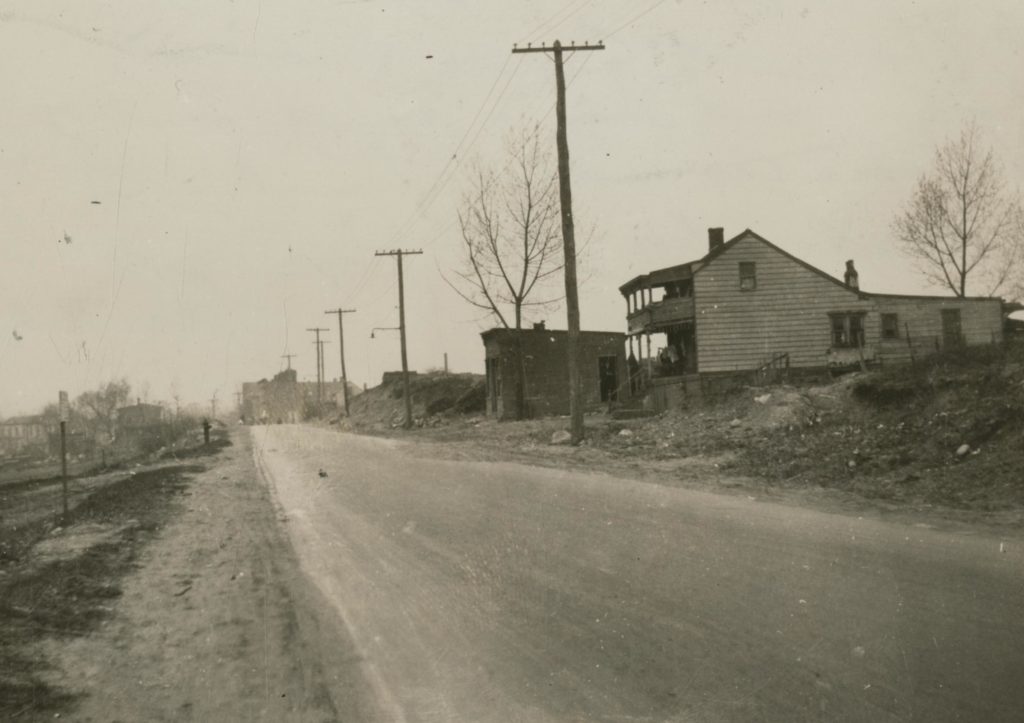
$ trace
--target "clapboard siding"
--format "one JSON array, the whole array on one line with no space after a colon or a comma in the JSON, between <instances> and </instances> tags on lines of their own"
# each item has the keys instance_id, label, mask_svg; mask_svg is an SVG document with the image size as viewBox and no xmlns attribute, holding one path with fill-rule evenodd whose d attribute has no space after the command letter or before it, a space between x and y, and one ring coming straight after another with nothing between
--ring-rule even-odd
<instances>
[{"instance_id":1,"label":"clapboard siding","mask_svg":"<svg viewBox=\"0 0 1024 723\"><path fill-rule=\"evenodd\" d=\"M1000 299L948 298L920 299L878 296L874 299L878 313L896 313L897 317L899 337L895 339L878 339L878 356L885 363L899 363L923 356L943 347L942 309L960 309L963 341L967 346L1002 342L1002 314Z\"/></svg>"},{"instance_id":2,"label":"clapboard siding","mask_svg":"<svg viewBox=\"0 0 1024 723\"><path fill-rule=\"evenodd\" d=\"M800 367L824 366L831 335L829 312L871 310L872 302L860 299L857 293L807 268L751 235L741 239L708 263L694 276L698 371L705 373L753 369L775 354L788 353L791 366ZM739 262L756 263L757 289L750 291L739 291ZM876 320L867 319L865 333L868 338L877 337Z\"/></svg>"},{"instance_id":3,"label":"clapboard siding","mask_svg":"<svg viewBox=\"0 0 1024 723\"><path fill-rule=\"evenodd\" d=\"M942 347L942 309L960 308L964 344L973 345L1002 341L1001 300L992 298L903 297L862 294L792 259L752 233L742 237L704 265L694 276L694 295L699 373L731 372L754 369L777 354L788 353L791 367L817 367L825 365L831 342L830 312L864 312L864 358L888 362L901 362L924 355ZM740 291L739 263L755 262L757 286L753 291ZM881 313L897 313L900 330L899 339L881 339ZM909 326L910 346L905 334Z\"/></svg>"}]
</instances>

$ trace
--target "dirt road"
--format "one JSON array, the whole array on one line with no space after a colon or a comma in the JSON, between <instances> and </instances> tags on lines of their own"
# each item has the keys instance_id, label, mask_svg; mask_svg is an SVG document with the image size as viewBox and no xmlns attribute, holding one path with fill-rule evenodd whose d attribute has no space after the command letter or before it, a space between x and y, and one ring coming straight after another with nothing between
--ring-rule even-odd
<instances>
[{"instance_id":1,"label":"dirt road","mask_svg":"<svg viewBox=\"0 0 1024 723\"><path fill-rule=\"evenodd\" d=\"M1019 535L1005 539L826 513L597 475L515 465L417 458L399 441L338 434L329 430L283 426L252 429L256 454L283 510L302 568L335 608L353 642L361 671L385 721L778 721L1019 720L1024 704L1024 618L1019 614L1024 596L1024 542Z\"/></svg>"},{"instance_id":2,"label":"dirt road","mask_svg":"<svg viewBox=\"0 0 1024 723\"><path fill-rule=\"evenodd\" d=\"M71 525L52 531L0 573L0 611L9 616L0 648L0 712L15 720L148 721L785 721L1020 720L1024 676L1024 536L883 522L607 476L506 463L425 458L417 445L308 427L276 426L232 430L233 445L141 469L82 502Z\"/></svg>"}]
</instances>

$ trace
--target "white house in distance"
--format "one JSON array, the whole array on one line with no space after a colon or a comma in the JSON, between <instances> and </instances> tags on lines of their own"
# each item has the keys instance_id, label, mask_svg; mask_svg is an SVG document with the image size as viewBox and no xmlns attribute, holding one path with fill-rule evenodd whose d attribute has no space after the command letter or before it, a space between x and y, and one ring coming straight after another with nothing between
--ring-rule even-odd
<instances>
[{"instance_id":1,"label":"white house in distance","mask_svg":"<svg viewBox=\"0 0 1024 723\"><path fill-rule=\"evenodd\" d=\"M903 295L871 293L861 290L853 261L847 262L843 281L795 257L748 229L726 242L722 228L710 228L708 253L699 259L635 277L619 288L627 303L628 347L632 368L639 370L636 387L680 384L689 391L717 377L777 368L810 370L864 364L906 362L942 348L1002 342L1003 335L1002 302L999 298ZM659 335L656 347L652 349L652 335Z\"/></svg>"}]
</instances>

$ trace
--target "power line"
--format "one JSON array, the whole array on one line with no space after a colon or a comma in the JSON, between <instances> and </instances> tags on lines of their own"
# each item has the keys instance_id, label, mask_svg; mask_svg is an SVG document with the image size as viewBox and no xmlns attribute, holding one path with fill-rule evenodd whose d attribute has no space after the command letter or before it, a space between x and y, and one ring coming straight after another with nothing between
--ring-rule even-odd
<instances>
[{"instance_id":1,"label":"power line","mask_svg":"<svg viewBox=\"0 0 1024 723\"><path fill-rule=\"evenodd\" d=\"M556 23L545 31L546 34L550 35L569 19L592 2L592 0L586 0L581 4Z\"/></svg>"},{"instance_id":2,"label":"power line","mask_svg":"<svg viewBox=\"0 0 1024 723\"><path fill-rule=\"evenodd\" d=\"M485 118L483 123L479 126L476 133L471 141L466 148L467 152L475 144L500 102L519 69L521 65L517 65ZM454 175L454 170L437 189L437 191L422 210L425 212L429 207L439 197L441 192ZM455 171L459 166L461 160L455 162ZM415 220L408 228L411 230L415 225Z\"/></svg>"},{"instance_id":3,"label":"power line","mask_svg":"<svg viewBox=\"0 0 1024 723\"><path fill-rule=\"evenodd\" d=\"M453 154L441 175L428 194L413 213L402 229L393 237L392 241L408 234L418 221L435 202L460 166L463 158L476 143L507 91L519 70L521 64L517 64L510 75L482 121L477 128L470 141L465 146L461 155Z\"/></svg>"},{"instance_id":4,"label":"power line","mask_svg":"<svg viewBox=\"0 0 1024 723\"><path fill-rule=\"evenodd\" d=\"M585 6L591 0L571 0L566 4L524 37L520 42L523 44L532 39L540 36L542 32L547 33L549 29L548 26L572 6L582 1ZM570 12L570 15L576 12L575 10Z\"/></svg>"},{"instance_id":5,"label":"power line","mask_svg":"<svg viewBox=\"0 0 1024 723\"><path fill-rule=\"evenodd\" d=\"M501 99L503 98L516 74L521 66L521 64L517 64L512 73L495 102L492 106L486 117L474 136L467 149L471 147L479 137L490 118L500 103Z\"/></svg>"},{"instance_id":6,"label":"power line","mask_svg":"<svg viewBox=\"0 0 1024 723\"><path fill-rule=\"evenodd\" d=\"M658 7L666 2L668 0L658 0L646 9L636 15L604 36L606 39L611 37L651 12Z\"/></svg>"},{"instance_id":7,"label":"power line","mask_svg":"<svg viewBox=\"0 0 1024 723\"><path fill-rule=\"evenodd\" d=\"M506 56L506 60L488 91L488 92L456 147L455 151L450 160L456 159L466 139L483 110L498 84L508 64L511 60L511 56Z\"/></svg>"},{"instance_id":8,"label":"power line","mask_svg":"<svg viewBox=\"0 0 1024 723\"><path fill-rule=\"evenodd\" d=\"M449 232L457 224L457 218L447 223L441 230L429 238L423 245L426 247L432 246L436 241ZM572 86L575 81L582 72L586 65L595 56L587 55L574 74L567 81L567 88ZM542 126L550 115L555 111L557 101L550 104L546 112L537 123L538 126ZM514 161L510 158L502 168L498 171L499 175L507 171Z\"/></svg>"},{"instance_id":9,"label":"power line","mask_svg":"<svg viewBox=\"0 0 1024 723\"><path fill-rule=\"evenodd\" d=\"M392 281L378 294L372 299L370 303L374 304L387 295L394 289L397 283L393 278Z\"/></svg>"},{"instance_id":10,"label":"power line","mask_svg":"<svg viewBox=\"0 0 1024 723\"><path fill-rule=\"evenodd\" d=\"M458 158L463 149L463 145L490 99L504 74L511 58L507 57L505 61L500 68L489 89L451 155L448 159L422 199L399 227L391 238L391 243L402 236L408 227L414 222L417 215L432 203L430 198L434 190L451 167L453 163L457 163Z\"/></svg>"},{"instance_id":11,"label":"power line","mask_svg":"<svg viewBox=\"0 0 1024 723\"><path fill-rule=\"evenodd\" d=\"M372 269L378 262L376 257L373 257L366 267L364 269L363 273L354 288L350 296L350 301L355 299L362 290L365 284L368 280Z\"/></svg>"},{"instance_id":12,"label":"power line","mask_svg":"<svg viewBox=\"0 0 1024 723\"><path fill-rule=\"evenodd\" d=\"M469 135L476 121L501 78L502 74L507 66L507 62L502 67L473 119L460 141L455 153L451 156L421 202L403 224L392 238L392 242L409 232L423 215L437 199L454 174L445 175L454 164L456 170L461 163L459 150ZM520 64L516 66L470 141L465 147L466 152L473 147L503 98L519 70ZM554 20L565 11L570 11L552 27L557 27L570 17L586 7L593 0L585 0L575 8L569 9L580 0L573 0L538 27L538 31ZM588 56L567 83L567 87L572 85L592 56ZM426 245L430 245L452 228L454 221L446 225L442 231L431 238ZM542 124L554 110L556 104L552 104L538 123ZM633 19L635 20L655 8L651 7ZM570 52L578 48L570 47L564 49ZM501 170L507 170L511 160Z\"/></svg>"},{"instance_id":13,"label":"power line","mask_svg":"<svg viewBox=\"0 0 1024 723\"><path fill-rule=\"evenodd\" d=\"M472 123L464 134L460 146L450 157L425 196L391 238L392 243L409 233L416 223L435 202L460 166L463 158L475 144L503 99L520 68L517 63L481 122L476 129L468 143L463 143L474 127ZM507 61L492 86L484 101L473 118L478 118L493 90L498 84L507 65Z\"/></svg>"}]
</instances>

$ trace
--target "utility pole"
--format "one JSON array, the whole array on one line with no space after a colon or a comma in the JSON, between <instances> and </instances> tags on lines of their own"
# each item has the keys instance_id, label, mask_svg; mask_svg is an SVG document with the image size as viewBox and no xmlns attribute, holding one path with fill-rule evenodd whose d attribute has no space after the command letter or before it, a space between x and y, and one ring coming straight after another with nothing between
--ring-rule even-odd
<instances>
[{"instance_id":1,"label":"utility pole","mask_svg":"<svg viewBox=\"0 0 1024 723\"><path fill-rule=\"evenodd\" d=\"M285 354L280 357L285 358L287 359L287 369L291 371L291 359L297 356L296 354Z\"/></svg>"},{"instance_id":2,"label":"utility pole","mask_svg":"<svg viewBox=\"0 0 1024 723\"><path fill-rule=\"evenodd\" d=\"M217 405L216 390L211 400L211 418L216 419L216 403Z\"/></svg>"},{"instance_id":3,"label":"utility pole","mask_svg":"<svg viewBox=\"0 0 1024 723\"><path fill-rule=\"evenodd\" d=\"M399 325L401 345L401 356L403 376L403 387L405 407L405 415L404 428L409 429L412 425L412 416L411 399L409 385L405 326L404 302L403 255L416 255L423 254L422 250L408 251L410 250L375 251L375 256L396 256L397 260L399 296L399 306L400 316Z\"/></svg>"},{"instance_id":4,"label":"utility pole","mask_svg":"<svg viewBox=\"0 0 1024 723\"><path fill-rule=\"evenodd\" d=\"M321 384L322 396L323 394L323 390L327 388L327 364L324 358L324 347L327 346L327 339L322 339L317 348L317 353L319 357L319 364L321 364Z\"/></svg>"},{"instance_id":5,"label":"utility pole","mask_svg":"<svg viewBox=\"0 0 1024 723\"><path fill-rule=\"evenodd\" d=\"M570 169L567 136L565 85L563 62L563 52L603 50L605 46L600 40L597 45L590 45L588 41L578 47L575 43L566 48L556 39L552 46L533 47L529 45L525 48L513 47L512 53L554 53L557 98L556 105L557 129L556 134L561 215L564 255L564 271L567 317L567 349L569 369L570 431L572 445L580 444L584 436L583 413L581 400L579 356L580 318L577 286L576 257L571 199Z\"/></svg>"},{"instance_id":6,"label":"utility pole","mask_svg":"<svg viewBox=\"0 0 1024 723\"><path fill-rule=\"evenodd\" d=\"M349 416L349 397L347 385L347 378L345 361L344 346L343 317L344 313L355 313L356 309L344 309L339 307L338 309L325 311L325 314L337 314L339 326L339 341L341 369L341 375L343 390L344 407L346 416Z\"/></svg>"},{"instance_id":7,"label":"utility pole","mask_svg":"<svg viewBox=\"0 0 1024 723\"><path fill-rule=\"evenodd\" d=\"M67 466L66 436L67 426L70 414L70 408L68 399L68 395L66 391L59 391L59 400L58 405L60 432L61 466L63 520L66 524L69 511L68 499Z\"/></svg>"},{"instance_id":8,"label":"utility pole","mask_svg":"<svg viewBox=\"0 0 1024 723\"><path fill-rule=\"evenodd\" d=\"M323 376L322 353L322 346L319 333L328 331L328 329L316 327L317 328L307 328L307 331L315 333L315 348L317 364L317 404L318 414L321 410L322 402L322 386Z\"/></svg>"}]
</instances>

